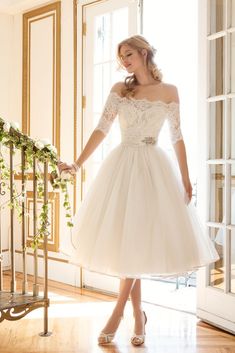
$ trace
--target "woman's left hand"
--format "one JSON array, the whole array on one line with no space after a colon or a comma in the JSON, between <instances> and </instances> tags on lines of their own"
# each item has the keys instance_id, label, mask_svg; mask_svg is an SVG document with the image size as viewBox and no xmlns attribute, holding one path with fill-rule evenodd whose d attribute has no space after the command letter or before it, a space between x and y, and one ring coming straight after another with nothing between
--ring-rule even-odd
<instances>
[{"instance_id":1,"label":"woman's left hand","mask_svg":"<svg viewBox=\"0 0 235 353\"><path fill-rule=\"evenodd\" d=\"M184 186L185 192L187 196L187 204L190 203L192 196L192 186L190 181L188 177L186 180L182 180Z\"/></svg>"}]
</instances>

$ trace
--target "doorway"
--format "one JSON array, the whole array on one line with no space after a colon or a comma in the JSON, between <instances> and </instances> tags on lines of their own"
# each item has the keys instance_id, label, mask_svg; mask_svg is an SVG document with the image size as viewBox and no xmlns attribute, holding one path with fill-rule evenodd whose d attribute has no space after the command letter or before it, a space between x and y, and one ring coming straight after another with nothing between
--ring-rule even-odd
<instances>
[{"instance_id":1,"label":"doorway","mask_svg":"<svg viewBox=\"0 0 235 353\"><path fill-rule=\"evenodd\" d=\"M143 0L143 34L157 50L155 60L163 75L164 82L171 83L177 86L181 105L180 109L181 117L181 123L187 154L190 177L193 188L193 202L196 206L197 198L197 166L195 162L197 158L197 95L198 65L197 61L198 49L198 40L197 36L198 30L198 5L196 0L182 0L178 1L170 0L163 0L154 2L151 0ZM161 278L153 277L143 281L143 297L145 301L187 312L196 313L196 291L197 277L195 272L193 272L177 278ZM177 169L178 167L174 150L169 140L168 129L167 123L164 125L160 135L159 144L168 154Z\"/></svg>"}]
</instances>

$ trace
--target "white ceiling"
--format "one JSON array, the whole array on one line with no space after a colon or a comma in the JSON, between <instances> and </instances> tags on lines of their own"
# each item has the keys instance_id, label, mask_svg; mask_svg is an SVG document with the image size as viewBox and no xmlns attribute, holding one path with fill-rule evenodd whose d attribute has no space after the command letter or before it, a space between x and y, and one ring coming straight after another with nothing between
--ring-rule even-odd
<instances>
[{"instance_id":1,"label":"white ceiling","mask_svg":"<svg viewBox=\"0 0 235 353\"><path fill-rule=\"evenodd\" d=\"M0 13L2 13L15 14L35 7L42 4L49 3L51 2L47 0L0 0Z\"/></svg>"}]
</instances>

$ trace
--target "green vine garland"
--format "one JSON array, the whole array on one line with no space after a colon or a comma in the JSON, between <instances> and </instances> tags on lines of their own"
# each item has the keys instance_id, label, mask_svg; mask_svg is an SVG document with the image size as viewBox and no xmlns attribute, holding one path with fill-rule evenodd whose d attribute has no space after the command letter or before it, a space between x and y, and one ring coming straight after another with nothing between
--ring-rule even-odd
<instances>
[{"instance_id":1,"label":"green vine garland","mask_svg":"<svg viewBox=\"0 0 235 353\"><path fill-rule=\"evenodd\" d=\"M73 184L73 178L63 178L58 174L57 161L58 163L57 151L55 147L51 145L49 140L34 140L28 136L20 132L17 123L10 123L0 118L0 144L8 148L11 146L15 155L16 150L24 150L25 162L24 172L25 176L25 191L26 189L26 183L29 177L29 173L32 172L34 157L36 161L35 175L37 182L37 199L44 199L44 191L43 172L40 164L47 162L50 172L50 180L53 190L60 189L64 196L63 208L65 208L68 228L73 226L71 208L68 191L68 183ZM48 235L48 217L49 205L48 202L42 206L39 216L39 226L32 242L31 245L33 249L37 248L39 243L45 235ZM20 222L22 218L22 213L23 205L28 217L29 213L25 206L26 194L18 193L16 186L13 181L13 198L0 205L0 211L7 203L7 206L16 210ZM0 188L2 196L8 190L10 190L10 168L0 148ZM13 177L22 172L22 165L19 170L12 168Z\"/></svg>"}]
</instances>

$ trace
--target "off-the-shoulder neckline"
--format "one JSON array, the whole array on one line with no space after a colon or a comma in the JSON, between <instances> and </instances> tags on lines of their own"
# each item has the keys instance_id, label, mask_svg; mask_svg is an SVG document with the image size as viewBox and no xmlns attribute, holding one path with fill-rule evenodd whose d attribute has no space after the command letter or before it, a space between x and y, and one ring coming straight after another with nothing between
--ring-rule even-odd
<instances>
[{"instance_id":1,"label":"off-the-shoulder neckline","mask_svg":"<svg viewBox=\"0 0 235 353\"><path fill-rule=\"evenodd\" d=\"M168 107L168 106L173 105L179 105L179 102L172 101L168 103L167 103L162 100L155 100L153 101L146 98L138 99L131 97L129 98L125 97L121 97L117 92L113 91L111 91L110 94L114 94L115 95L121 100L129 100L137 102L145 102L151 104L162 104Z\"/></svg>"}]
</instances>

